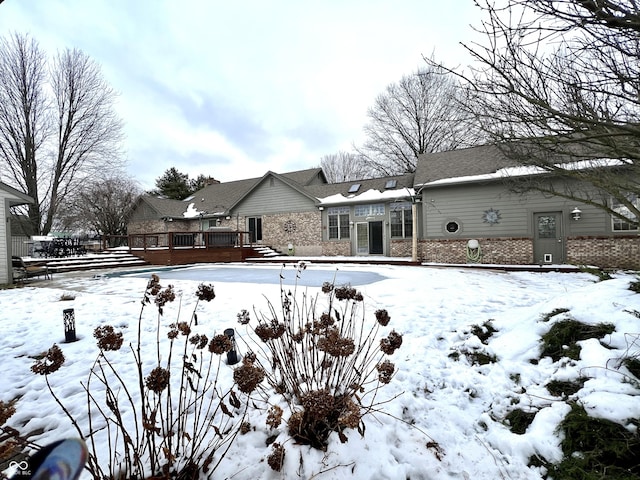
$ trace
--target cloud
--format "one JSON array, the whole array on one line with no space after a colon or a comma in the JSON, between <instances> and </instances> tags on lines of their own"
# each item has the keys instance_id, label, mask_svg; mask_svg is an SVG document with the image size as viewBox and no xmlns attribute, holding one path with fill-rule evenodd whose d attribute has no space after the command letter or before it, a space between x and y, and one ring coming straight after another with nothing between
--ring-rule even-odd
<instances>
[{"instance_id":1,"label":"cloud","mask_svg":"<svg viewBox=\"0 0 640 480\"><path fill-rule=\"evenodd\" d=\"M332 0L303 2L291 0L224 2L201 0L177 2L151 0L96 2L80 0L48 0L44 2L7 1L0 5L0 33L15 31L32 34L49 52L68 47L79 47L101 65L106 78L120 94L117 107L126 125L129 170L148 188L171 165L194 176L206 172L224 180L262 175L267 170L301 169L318 165L322 156L351 148L352 143L362 143L367 109L387 85L416 70L431 52L448 61L464 52L457 44L470 33L468 26L475 12L472 0L449 2L362 0Z\"/></svg>"}]
</instances>

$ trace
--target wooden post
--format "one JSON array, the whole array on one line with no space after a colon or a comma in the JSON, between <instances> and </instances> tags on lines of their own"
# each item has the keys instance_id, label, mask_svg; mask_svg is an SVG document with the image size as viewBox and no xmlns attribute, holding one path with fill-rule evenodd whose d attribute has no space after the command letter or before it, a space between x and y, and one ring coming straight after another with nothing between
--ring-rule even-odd
<instances>
[{"instance_id":1,"label":"wooden post","mask_svg":"<svg viewBox=\"0 0 640 480\"><path fill-rule=\"evenodd\" d=\"M418 243L417 212L417 206L416 199L412 197L412 262L417 262L418 260L417 249Z\"/></svg>"}]
</instances>

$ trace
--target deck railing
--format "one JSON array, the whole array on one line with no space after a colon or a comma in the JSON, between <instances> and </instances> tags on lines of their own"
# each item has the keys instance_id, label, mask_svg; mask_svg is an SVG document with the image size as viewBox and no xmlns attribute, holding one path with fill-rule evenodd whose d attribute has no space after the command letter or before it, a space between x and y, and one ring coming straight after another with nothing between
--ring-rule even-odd
<instances>
[{"instance_id":1,"label":"deck railing","mask_svg":"<svg viewBox=\"0 0 640 480\"><path fill-rule=\"evenodd\" d=\"M140 249L144 250L151 249L202 249L226 247L226 248L247 246L251 237L249 232L221 231L199 231L197 232L165 232L155 233L133 234L128 235L128 247L132 250Z\"/></svg>"}]
</instances>

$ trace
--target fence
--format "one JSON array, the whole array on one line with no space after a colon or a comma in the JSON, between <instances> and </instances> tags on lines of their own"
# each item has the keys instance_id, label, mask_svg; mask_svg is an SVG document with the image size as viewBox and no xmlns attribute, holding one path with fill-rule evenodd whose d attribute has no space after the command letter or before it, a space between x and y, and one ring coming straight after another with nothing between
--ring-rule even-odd
<instances>
[{"instance_id":1,"label":"fence","mask_svg":"<svg viewBox=\"0 0 640 480\"><path fill-rule=\"evenodd\" d=\"M11 253L13 256L26 257L31 256L32 252L33 244L28 236L11 236Z\"/></svg>"}]
</instances>

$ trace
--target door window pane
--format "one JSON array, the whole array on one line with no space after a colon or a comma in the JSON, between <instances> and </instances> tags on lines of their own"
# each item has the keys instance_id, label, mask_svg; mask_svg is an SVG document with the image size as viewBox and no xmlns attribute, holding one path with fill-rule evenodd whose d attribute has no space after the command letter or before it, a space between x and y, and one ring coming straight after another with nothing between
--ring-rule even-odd
<instances>
[{"instance_id":1,"label":"door window pane","mask_svg":"<svg viewBox=\"0 0 640 480\"><path fill-rule=\"evenodd\" d=\"M556 238L556 215L542 215L538 217L538 238Z\"/></svg>"}]
</instances>

